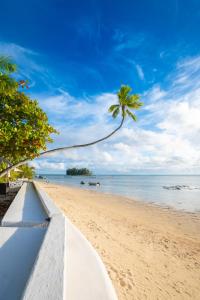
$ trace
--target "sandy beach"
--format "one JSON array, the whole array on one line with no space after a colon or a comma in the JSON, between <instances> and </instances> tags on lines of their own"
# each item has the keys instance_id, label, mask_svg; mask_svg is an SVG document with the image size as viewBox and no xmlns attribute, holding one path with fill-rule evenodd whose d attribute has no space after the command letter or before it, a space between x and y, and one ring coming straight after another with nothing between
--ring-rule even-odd
<instances>
[{"instance_id":1,"label":"sandy beach","mask_svg":"<svg viewBox=\"0 0 200 300\"><path fill-rule=\"evenodd\" d=\"M108 195L91 191L87 191L76 188L66 187L54 184L40 183L41 187L45 190L66 215L82 232L96 249L103 261L114 285L120 300L127 299L153 299L151 300L160 299L200 299L200 215L188 213L184 213L169 209L162 208L118 196Z\"/></svg>"}]
</instances>

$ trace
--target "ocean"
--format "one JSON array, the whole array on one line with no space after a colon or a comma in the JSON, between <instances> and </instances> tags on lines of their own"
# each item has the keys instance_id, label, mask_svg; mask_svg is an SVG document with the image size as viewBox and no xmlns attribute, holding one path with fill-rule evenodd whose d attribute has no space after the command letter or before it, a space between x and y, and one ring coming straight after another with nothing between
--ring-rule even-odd
<instances>
[{"instance_id":1,"label":"ocean","mask_svg":"<svg viewBox=\"0 0 200 300\"><path fill-rule=\"evenodd\" d=\"M189 212L200 212L200 175L193 176L193 175L184 176L166 175L103 175L87 177L81 176L51 175L44 175L47 179L50 182L62 185L78 187L82 189L93 190L100 192L125 196L131 199L136 199L136 200L159 205ZM87 182L100 182L100 186L89 186ZM83 185L79 184L82 180L86 183Z\"/></svg>"}]
</instances>

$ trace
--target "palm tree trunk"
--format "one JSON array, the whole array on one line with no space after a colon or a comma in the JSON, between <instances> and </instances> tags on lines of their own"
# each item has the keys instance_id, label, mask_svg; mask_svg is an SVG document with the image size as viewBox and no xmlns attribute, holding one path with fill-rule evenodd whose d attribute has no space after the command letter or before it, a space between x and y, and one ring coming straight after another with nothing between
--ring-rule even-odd
<instances>
[{"instance_id":1,"label":"palm tree trunk","mask_svg":"<svg viewBox=\"0 0 200 300\"><path fill-rule=\"evenodd\" d=\"M69 146L57 148L45 151L41 153L40 153L39 157L41 157L43 155L59 151L72 149L77 148L81 148L91 146L98 143L103 141L109 138L113 135L119 130L120 130L124 122L124 120L125 118L123 114L122 119L120 125L113 131L109 134L106 136L102 138L89 143L76 145ZM0 173L0 177L1 177L7 174L7 172L11 171L11 170L24 164L28 162L31 159L25 159L15 164L8 167L2 171Z\"/></svg>"}]
</instances>

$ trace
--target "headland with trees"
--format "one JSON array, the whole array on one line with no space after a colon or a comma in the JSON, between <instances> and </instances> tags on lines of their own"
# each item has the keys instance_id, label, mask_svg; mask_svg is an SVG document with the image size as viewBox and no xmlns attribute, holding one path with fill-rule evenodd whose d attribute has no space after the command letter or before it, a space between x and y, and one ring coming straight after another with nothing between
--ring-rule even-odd
<instances>
[{"instance_id":1,"label":"headland with trees","mask_svg":"<svg viewBox=\"0 0 200 300\"><path fill-rule=\"evenodd\" d=\"M66 175L75 176L91 176L92 174L92 173L89 169L85 168L70 168L66 170Z\"/></svg>"}]
</instances>

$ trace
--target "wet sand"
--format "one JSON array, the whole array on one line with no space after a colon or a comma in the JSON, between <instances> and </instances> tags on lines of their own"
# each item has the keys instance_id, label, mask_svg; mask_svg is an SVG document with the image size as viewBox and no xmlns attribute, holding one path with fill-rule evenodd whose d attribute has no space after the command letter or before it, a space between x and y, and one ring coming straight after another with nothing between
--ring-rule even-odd
<instances>
[{"instance_id":1,"label":"wet sand","mask_svg":"<svg viewBox=\"0 0 200 300\"><path fill-rule=\"evenodd\" d=\"M114 285L120 300L125 299L153 299L181 299L200 299L200 214L184 213L169 209L166 209L114 195L110 195L52 184L39 183L65 214L81 231L87 238L95 248L103 260Z\"/></svg>"}]
</instances>

